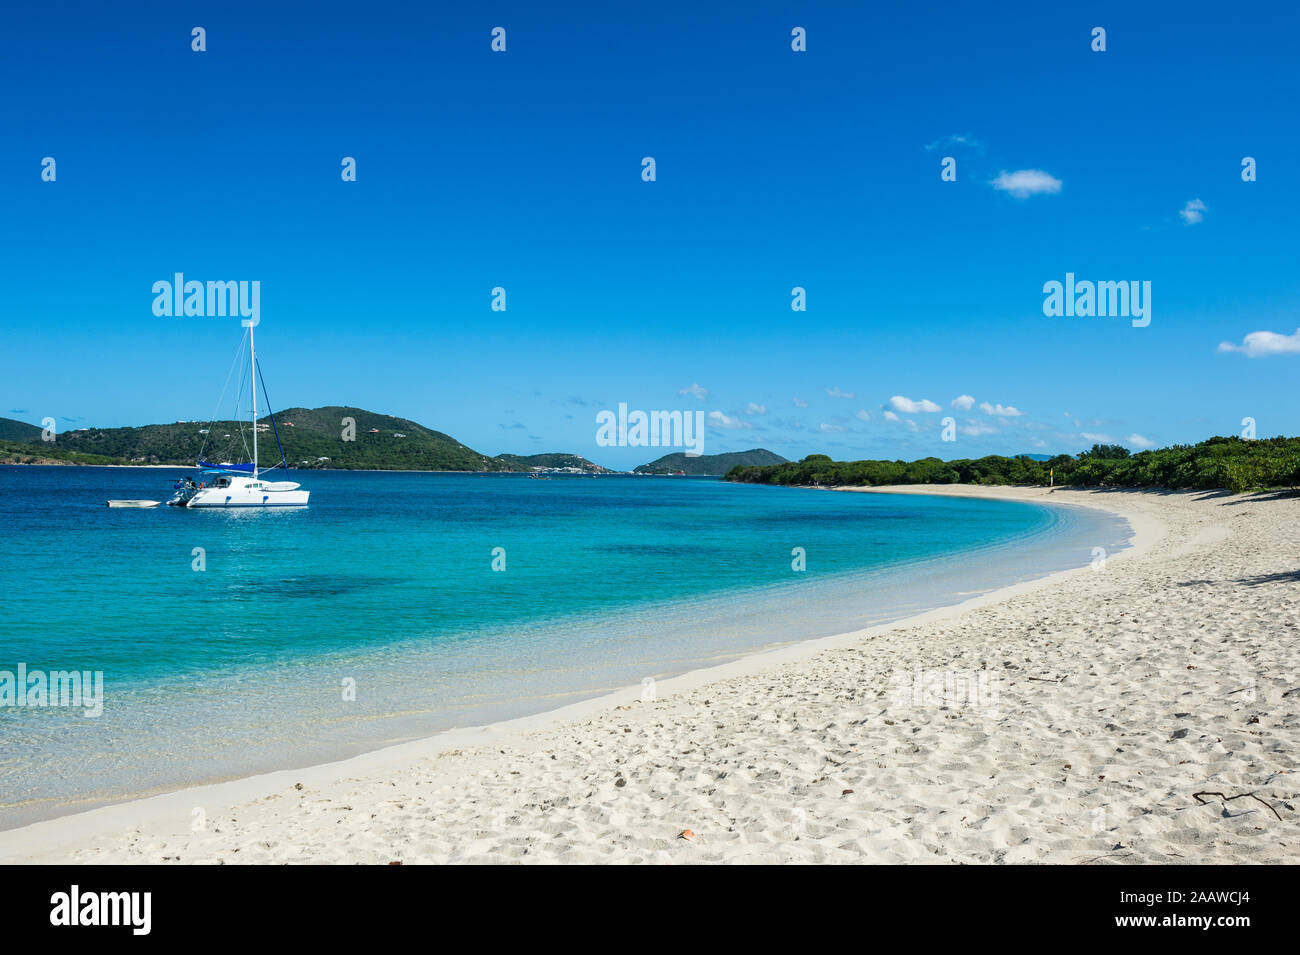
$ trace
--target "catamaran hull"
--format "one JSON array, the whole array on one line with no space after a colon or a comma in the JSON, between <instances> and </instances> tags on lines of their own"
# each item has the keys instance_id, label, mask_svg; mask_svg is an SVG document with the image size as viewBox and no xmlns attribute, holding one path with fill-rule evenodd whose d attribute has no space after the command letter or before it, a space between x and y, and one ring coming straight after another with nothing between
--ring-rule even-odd
<instances>
[{"instance_id":1,"label":"catamaran hull","mask_svg":"<svg viewBox=\"0 0 1300 955\"><path fill-rule=\"evenodd\" d=\"M272 491L252 492L229 492L225 489L207 489L199 492L183 505L190 508L280 507L308 506L309 491L294 491L276 492Z\"/></svg>"}]
</instances>

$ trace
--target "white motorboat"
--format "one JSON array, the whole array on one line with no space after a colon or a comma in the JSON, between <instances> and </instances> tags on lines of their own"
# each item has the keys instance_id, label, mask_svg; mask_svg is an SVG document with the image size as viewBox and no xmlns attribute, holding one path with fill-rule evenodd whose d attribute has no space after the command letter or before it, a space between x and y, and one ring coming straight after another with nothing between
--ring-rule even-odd
<instances>
[{"instance_id":1,"label":"white motorboat","mask_svg":"<svg viewBox=\"0 0 1300 955\"><path fill-rule=\"evenodd\" d=\"M268 406L268 414L280 453L280 462L264 471L259 469L258 449L257 388L262 376L256 362L253 323L245 321L249 350L249 378L252 403L251 421L252 461L247 463L224 462L216 464L203 460L201 450L198 465L200 469L198 477L188 477L175 485L176 494L168 501L168 505L192 508L277 507L302 507L308 504L309 492L293 481L265 481L264 475L287 465L273 417ZM200 434L208 435L211 429L201 429Z\"/></svg>"},{"instance_id":2,"label":"white motorboat","mask_svg":"<svg viewBox=\"0 0 1300 955\"><path fill-rule=\"evenodd\" d=\"M109 508L151 508L159 506L161 502L154 500L139 500L123 499L121 500L107 500L106 503Z\"/></svg>"}]
</instances>

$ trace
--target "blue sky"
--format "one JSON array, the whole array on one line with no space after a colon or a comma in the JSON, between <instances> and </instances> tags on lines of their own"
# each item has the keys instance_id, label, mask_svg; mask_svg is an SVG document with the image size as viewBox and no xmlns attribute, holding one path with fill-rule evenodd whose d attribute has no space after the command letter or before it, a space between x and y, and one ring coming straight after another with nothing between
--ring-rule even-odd
<instances>
[{"instance_id":1,"label":"blue sky","mask_svg":"<svg viewBox=\"0 0 1300 955\"><path fill-rule=\"evenodd\" d=\"M233 318L154 316L151 284L171 277L262 282L259 352L277 406L351 404L415 419L486 453L571 450L612 466L635 466L659 451L596 447L595 413L604 408L705 410L707 453L763 446L792 457L823 451L838 458L1074 451L1104 437L1138 448L1237 433L1248 415L1262 436L1300 431L1300 341L1289 338L1300 325L1295 234L1300 215L1294 40L1300 14L1285 4L1076 5L680 4L490 4L479 9L383 2L267 10L263 4L134 4L131 12L54 3L10 14L1 42L0 253L7 355L0 415L78 428L209 417L241 331ZM1151 281L1152 324L1136 329L1124 318L1044 317L1042 286L1069 271L1080 279ZM1019 196L993 183L1016 173L1044 190ZM191 51L191 27L207 29L207 52ZM340 181L343 156L356 157L357 182ZM807 289L807 312L790 310L792 287ZM957 159L957 181L940 181L942 157ZM790 50L793 27L807 29L807 52ZM490 51L494 26L506 28L507 52ZM956 419L957 441L941 442L941 418ZM1242 182L1244 156L1257 159L1258 181ZM656 182L641 181L643 156L656 158ZM57 181L40 180L44 156L56 158ZM507 289L507 311L490 310L495 286ZM1091 50L1094 26L1107 29L1105 53Z\"/></svg>"}]
</instances>

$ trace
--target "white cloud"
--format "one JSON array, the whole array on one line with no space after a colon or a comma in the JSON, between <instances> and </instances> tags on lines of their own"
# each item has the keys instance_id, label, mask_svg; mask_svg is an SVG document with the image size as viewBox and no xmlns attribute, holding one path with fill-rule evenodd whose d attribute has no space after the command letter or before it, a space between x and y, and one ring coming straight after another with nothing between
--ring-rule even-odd
<instances>
[{"instance_id":1,"label":"white cloud","mask_svg":"<svg viewBox=\"0 0 1300 955\"><path fill-rule=\"evenodd\" d=\"M1219 352L1240 352L1251 358L1264 357L1271 355L1300 352L1300 328L1292 335L1285 335L1268 331L1258 331L1247 334L1239 346L1225 341L1218 346Z\"/></svg>"},{"instance_id":2,"label":"white cloud","mask_svg":"<svg viewBox=\"0 0 1300 955\"><path fill-rule=\"evenodd\" d=\"M871 412L861 408L856 414L857 418L865 422L871 420L872 418Z\"/></svg>"},{"instance_id":3,"label":"white cloud","mask_svg":"<svg viewBox=\"0 0 1300 955\"><path fill-rule=\"evenodd\" d=\"M854 392L843 392L837 387L829 387L825 389L828 396L838 398L852 399L854 396Z\"/></svg>"},{"instance_id":4,"label":"white cloud","mask_svg":"<svg viewBox=\"0 0 1300 955\"><path fill-rule=\"evenodd\" d=\"M951 407L955 409L966 411L970 409L975 403L973 396L967 395L961 395L951 401Z\"/></svg>"},{"instance_id":5,"label":"white cloud","mask_svg":"<svg viewBox=\"0 0 1300 955\"><path fill-rule=\"evenodd\" d=\"M885 410L882 416L884 420L903 425L910 431L915 432L919 431L919 427L915 421L909 418L902 418L892 410Z\"/></svg>"},{"instance_id":6,"label":"white cloud","mask_svg":"<svg viewBox=\"0 0 1300 955\"><path fill-rule=\"evenodd\" d=\"M980 409L989 415L994 415L1002 417L1018 417L1024 413L1013 406L1006 406L999 404L994 405L986 401L979 404Z\"/></svg>"},{"instance_id":7,"label":"white cloud","mask_svg":"<svg viewBox=\"0 0 1300 955\"><path fill-rule=\"evenodd\" d=\"M845 426L836 424L820 423L818 431L825 433L840 433L848 430Z\"/></svg>"},{"instance_id":8,"label":"white cloud","mask_svg":"<svg viewBox=\"0 0 1300 955\"><path fill-rule=\"evenodd\" d=\"M999 429L987 423L973 419L969 419L959 430L961 434L971 437L976 437L984 435L999 433Z\"/></svg>"},{"instance_id":9,"label":"white cloud","mask_svg":"<svg viewBox=\"0 0 1300 955\"><path fill-rule=\"evenodd\" d=\"M1105 444L1112 443L1113 439L1109 435L1102 433L1097 433L1081 432L1081 436L1085 439L1092 442Z\"/></svg>"},{"instance_id":10,"label":"white cloud","mask_svg":"<svg viewBox=\"0 0 1300 955\"><path fill-rule=\"evenodd\" d=\"M795 407L800 408L808 408L808 403L804 400L796 396L792 400Z\"/></svg>"},{"instance_id":11,"label":"white cloud","mask_svg":"<svg viewBox=\"0 0 1300 955\"><path fill-rule=\"evenodd\" d=\"M889 398L889 403L893 410L905 413L919 413L923 412L932 413L942 411L941 406L927 399L916 401L903 396L896 396Z\"/></svg>"},{"instance_id":12,"label":"white cloud","mask_svg":"<svg viewBox=\"0 0 1300 955\"><path fill-rule=\"evenodd\" d=\"M748 404L746 408L746 414L753 415L762 415L766 414L767 410L765 405L755 403L751 401Z\"/></svg>"},{"instance_id":13,"label":"white cloud","mask_svg":"<svg viewBox=\"0 0 1300 955\"><path fill-rule=\"evenodd\" d=\"M1133 433L1128 438L1127 443L1140 448L1150 448L1156 446L1154 442L1137 433Z\"/></svg>"},{"instance_id":14,"label":"white cloud","mask_svg":"<svg viewBox=\"0 0 1300 955\"><path fill-rule=\"evenodd\" d=\"M1204 214L1207 210L1205 203L1199 199L1189 200L1179 214L1187 225L1191 225L1203 221Z\"/></svg>"},{"instance_id":15,"label":"white cloud","mask_svg":"<svg viewBox=\"0 0 1300 955\"><path fill-rule=\"evenodd\" d=\"M1026 169L1013 172L1002 171L991 183L995 189L1007 192L1018 198L1026 198L1032 195L1060 193L1062 182L1044 171L1035 169Z\"/></svg>"},{"instance_id":16,"label":"white cloud","mask_svg":"<svg viewBox=\"0 0 1300 955\"><path fill-rule=\"evenodd\" d=\"M697 383L693 383L677 392L680 395L691 395L699 400L703 401L707 398L709 391Z\"/></svg>"},{"instance_id":17,"label":"white cloud","mask_svg":"<svg viewBox=\"0 0 1300 955\"><path fill-rule=\"evenodd\" d=\"M728 416L718 411L709 412L707 420L713 425L720 428L732 430L739 429L751 429L752 425L746 422Z\"/></svg>"}]
</instances>

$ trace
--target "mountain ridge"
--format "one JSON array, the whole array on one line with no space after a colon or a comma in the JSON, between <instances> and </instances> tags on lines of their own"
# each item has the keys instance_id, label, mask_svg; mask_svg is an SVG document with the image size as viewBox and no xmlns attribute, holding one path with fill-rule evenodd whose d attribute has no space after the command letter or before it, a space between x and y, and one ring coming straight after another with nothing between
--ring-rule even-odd
<instances>
[{"instance_id":1,"label":"mountain ridge","mask_svg":"<svg viewBox=\"0 0 1300 955\"><path fill-rule=\"evenodd\" d=\"M745 451L693 456L680 452L671 453L635 468L633 473L646 474L682 474L696 476L722 476L735 467L760 466L770 466L789 463L784 457L762 448L756 448Z\"/></svg>"},{"instance_id":2,"label":"mountain ridge","mask_svg":"<svg viewBox=\"0 0 1300 955\"><path fill-rule=\"evenodd\" d=\"M527 472L539 467L577 467L595 474L609 470L575 454L560 452L538 455L486 455L463 444L451 436L408 419L351 406L324 406L317 408L290 407L258 421L259 460L268 466L278 459L277 435L291 469L402 470L491 472ZM215 464L251 460L252 428L247 421L191 421L112 428L83 428L56 434L54 442L41 441L41 428L16 419L0 418L0 463L135 464L193 466L200 457ZM543 459L567 464L539 463Z\"/></svg>"}]
</instances>

